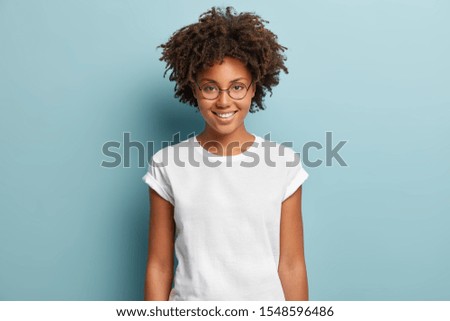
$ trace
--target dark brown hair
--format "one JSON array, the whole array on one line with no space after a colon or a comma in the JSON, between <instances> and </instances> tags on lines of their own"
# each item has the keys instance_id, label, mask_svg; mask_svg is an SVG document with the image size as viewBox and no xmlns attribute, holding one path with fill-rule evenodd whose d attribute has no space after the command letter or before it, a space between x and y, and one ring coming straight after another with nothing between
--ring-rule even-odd
<instances>
[{"instance_id":1,"label":"dark brown hair","mask_svg":"<svg viewBox=\"0 0 450 321\"><path fill-rule=\"evenodd\" d=\"M263 100L268 90L272 96L272 88L278 84L280 69L288 74L288 70L284 64L286 58L283 53L287 48L277 43L277 36L265 27L266 20L261 19L257 14L245 12L237 14L233 7L224 9L213 7L200 16L198 22L184 27L175 32L166 43L158 46L163 49L160 60L166 62L164 77L170 69L169 79L176 82L174 90L176 96L180 101L197 107L197 101L192 92L192 85L200 72L216 63L221 63L226 56L238 59L244 63L252 75L256 90L250 109L251 113L264 109Z\"/></svg>"}]
</instances>

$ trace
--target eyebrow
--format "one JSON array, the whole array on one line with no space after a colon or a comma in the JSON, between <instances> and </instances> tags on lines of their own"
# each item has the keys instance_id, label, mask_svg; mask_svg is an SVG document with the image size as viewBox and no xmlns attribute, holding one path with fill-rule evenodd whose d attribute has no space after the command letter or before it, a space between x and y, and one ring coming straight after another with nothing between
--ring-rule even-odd
<instances>
[{"instance_id":1,"label":"eyebrow","mask_svg":"<svg viewBox=\"0 0 450 321\"><path fill-rule=\"evenodd\" d=\"M199 82L205 81L205 80L209 82L211 82L218 83L218 82L212 79L206 78L201 78ZM238 78L237 78L233 80L229 81L229 83L235 82L239 80L246 79L246 77L240 77Z\"/></svg>"}]
</instances>

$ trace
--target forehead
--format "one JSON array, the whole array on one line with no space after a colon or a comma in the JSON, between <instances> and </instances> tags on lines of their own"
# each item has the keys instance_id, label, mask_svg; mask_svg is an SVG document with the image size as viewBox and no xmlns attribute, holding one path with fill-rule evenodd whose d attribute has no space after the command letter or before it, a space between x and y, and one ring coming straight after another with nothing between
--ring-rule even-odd
<instances>
[{"instance_id":1,"label":"forehead","mask_svg":"<svg viewBox=\"0 0 450 321\"><path fill-rule=\"evenodd\" d=\"M218 63L207 69L199 73L199 80L206 79L215 81L219 83L222 82L228 82L239 78L251 80L251 74L247 67L240 60L233 58L229 57L225 57L222 63Z\"/></svg>"}]
</instances>

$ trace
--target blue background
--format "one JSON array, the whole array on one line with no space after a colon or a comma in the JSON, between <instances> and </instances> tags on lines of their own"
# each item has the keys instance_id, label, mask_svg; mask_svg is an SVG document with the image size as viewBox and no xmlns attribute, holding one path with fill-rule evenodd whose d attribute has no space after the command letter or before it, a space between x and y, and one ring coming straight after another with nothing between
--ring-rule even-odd
<instances>
[{"instance_id":1,"label":"blue background","mask_svg":"<svg viewBox=\"0 0 450 321\"><path fill-rule=\"evenodd\" d=\"M147 166L140 166L137 147L131 149L130 166L104 167L101 162L114 160L101 152L104 143L114 141L121 144L115 151L124 157L124 132L135 142L153 141L157 150L178 131L184 140L188 134L203 130L203 121L198 113L173 98L173 83L162 77L165 66L156 47L182 26L197 21L198 16L213 5L232 5L239 11L253 11L270 21L268 28L278 35L280 43L287 47L289 75L281 75L281 83L266 100L267 110L247 116L247 130L261 136L271 132L271 139L280 142L292 141L294 150L301 152L304 144L314 141L325 146L325 132L333 132L333 146L340 141L347 141L339 153L348 166L341 166L334 160L332 166L305 167L310 177L303 187L303 208L310 300L450 300L450 294L450 206L449 202L450 12L449 2L428 0L376 1L146 1L142 0L38 1L2 0L0 4L0 148L0 300L142 300L146 259L149 216L148 187L141 180ZM311 159L325 159L324 150L312 150Z\"/></svg>"}]
</instances>

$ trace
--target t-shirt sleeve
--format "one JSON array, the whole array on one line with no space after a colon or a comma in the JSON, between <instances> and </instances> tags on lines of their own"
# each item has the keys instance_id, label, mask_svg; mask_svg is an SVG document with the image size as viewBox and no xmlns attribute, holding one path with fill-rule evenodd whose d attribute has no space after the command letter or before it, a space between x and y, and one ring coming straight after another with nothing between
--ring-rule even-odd
<instances>
[{"instance_id":1,"label":"t-shirt sleeve","mask_svg":"<svg viewBox=\"0 0 450 321\"><path fill-rule=\"evenodd\" d=\"M174 206L174 201L172 189L169 178L167 174L167 164L163 164L163 163L155 153L149 163L147 172L142 178L142 180L163 198L168 201Z\"/></svg>"},{"instance_id":2,"label":"t-shirt sleeve","mask_svg":"<svg viewBox=\"0 0 450 321\"><path fill-rule=\"evenodd\" d=\"M304 182L308 178L308 174L303 167L301 161L300 156L290 149L288 149L288 159L286 165L286 174L285 193L282 200L283 201L293 194Z\"/></svg>"}]
</instances>

